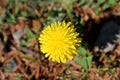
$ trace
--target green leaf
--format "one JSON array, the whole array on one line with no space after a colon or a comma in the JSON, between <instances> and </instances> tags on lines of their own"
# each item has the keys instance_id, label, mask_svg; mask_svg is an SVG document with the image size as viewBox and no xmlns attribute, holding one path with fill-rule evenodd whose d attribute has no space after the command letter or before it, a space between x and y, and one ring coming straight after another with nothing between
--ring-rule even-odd
<instances>
[{"instance_id":1,"label":"green leaf","mask_svg":"<svg viewBox=\"0 0 120 80\"><path fill-rule=\"evenodd\" d=\"M85 2L85 0L81 0L78 4L79 6L84 4Z\"/></svg>"},{"instance_id":2,"label":"green leaf","mask_svg":"<svg viewBox=\"0 0 120 80\"><path fill-rule=\"evenodd\" d=\"M2 25L3 21L3 19L0 15L0 25Z\"/></svg>"},{"instance_id":3,"label":"green leaf","mask_svg":"<svg viewBox=\"0 0 120 80\"><path fill-rule=\"evenodd\" d=\"M33 32L28 28L26 32L27 32L27 35L28 39L32 39L35 38L35 34L33 34Z\"/></svg>"},{"instance_id":4,"label":"green leaf","mask_svg":"<svg viewBox=\"0 0 120 80\"><path fill-rule=\"evenodd\" d=\"M88 66L88 68L90 68L92 63L93 55L91 55L86 58Z\"/></svg>"},{"instance_id":5,"label":"green leaf","mask_svg":"<svg viewBox=\"0 0 120 80\"><path fill-rule=\"evenodd\" d=\"M98 0L97 3L98 4L100 5L101 4L105 2L105 0Z\"/></svg>"},{"instance_id":6,"label":"green leaf","mask_svg":"<svg viewBox=\"0 0 120 80\"><path fill-rule=\"evenodd\" d=\"M25 58L24 59L30 60L37 63L41 63L41 61L40 60L33 57L32 57L25 55L21 57Z\"/></svg>"},{"instance_id":7,"label":"green leaf","mask_svg":"<svg viewBox=\"0 0 120 80\"><path fill-rule=\"evenodd\" d=\"M25 17L27 16L27 12L25 11L21 11L21 15Z\"/></svg>"},{"instance_id":8,"label":"green leaf","mask_svg":"<svg viewBox=\"0 0 120 80\"><path fill-rule=\"evenodd\" d=\"M23 46L27 46L28 42L24 40L21 40L21 45Z\"/></svg>"},{"instance_id":9,"label":"green leaf","mask_svg":"<svg viewBox=\"0 0 120 80\"><path fill-rule=\"evenodd\" d=\"M116 3L116 1L114 0L109 0L108 3L108 4L112 5Z\"/></svg>"},{"instance_id":10,"label":"green leaf","mask_svg":"<svg viewBox=\"0 0 120 80\"><path fill-rule=\"evenodd\" d=\"M105 2L105 0L97 0L97 3L91 6L93 7L90 8L98 8L101 4Z\"/></svg>"},{"instance_id":11,"label":"green leaf","mask_svg":"<svg viewBox=\"0 0 120 80\"><path fill-rule=\"evenodd\" d=\"M90 7L93 2L93 0L89 0L87 4L83 6L83 8L87 8Z\"/></svg>"},{"instance_id":12,"label":"green leaf","mask_svg":"<svg viewBox=\"0 0 120 80\"><path fill-rule=\"evenodd\" d=\"M88 69L86 57L84 57L80 59L76 57L74 60L81 66L86 70Z\"/></svg>"},{"instance_id":13,"label":"green leaf","mask_svg":"<svg viewBox=\"0 0 120 80\"><path fill-rule=\"evenodd\" d=\"M7 16L6 21L9 23L16 23L16 20L14 15L10 13L11 12L7 10L6 13Z\"/></svg>"},{"instance_id":14,"label":"green leaf","mask_svg":"<svg viewBox=\"0 0 120 80\"><path fill-rule=\"evenodd\" d=\"M78 53L79 55L86 56L87 54L87 53L86 49L80 46L78 49L79 52Z\"/></svg>"},{"instance_id":15,"label":"green leaf","mask_svg":"<svg viewBox=\"0 0 120 80\"><path fill-rule=\"evenodd\" d=\"M106 9L110 7L110 6L111 5L107 4L103 6L103 9Z\"/></svg>"},{"instance_id":16,"label":"green leaf","mask_svg":"<svg viewBox=\"0 0 120 80\"><path fill-rule=\"evenodd\" d=\"M15 9L15 14L16 16L19 12L19 8L17 6Z\"/></svg>"},{"instance_id":17,"label":"green leaf","mask_svg":"<svg viewBox=\"0 0 120 80\"><path fill-rule=\"evenodd\" d=\"M8 18L5 20L9 23L11 23L15 24L16 23L15 19L9 18Z\"/></svg>"},{"instance_id":18,"label":"green leaf","mask_svg":"<svg viewBox=\"0 0 120 80\"><path fill-rule=\"evenodd\" d=\"M26 0L19 0L24 3L28 1Z\"/></svg>"}]
</instances>

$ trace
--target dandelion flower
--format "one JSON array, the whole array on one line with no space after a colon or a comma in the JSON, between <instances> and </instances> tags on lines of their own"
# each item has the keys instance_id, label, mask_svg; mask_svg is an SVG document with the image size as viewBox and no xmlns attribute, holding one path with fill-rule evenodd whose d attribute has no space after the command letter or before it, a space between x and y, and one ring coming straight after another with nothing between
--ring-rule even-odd
<instances>
[{"instance_id":1,"label":"dandelion flower","mask_svg":"<svg viewBox=\"0 0 120 80\"><path fill-rule=\"evenodd\" d=\"M79 33L75 32L77 30L73 27L75 26L70 23L72 22L65 23L64 21L62 22L58 22L60 21L56 22L46 27L42 32L39 37L40 48L43 53L43 55L44 53L46 58L47 56L49 60L56 61L59 63L62 62L60 63L64 63L68 60L72 60L74 55L78 53L77 47L80 45L81 39L82 38L78 38Z\"/></svg>"}]
</instances>

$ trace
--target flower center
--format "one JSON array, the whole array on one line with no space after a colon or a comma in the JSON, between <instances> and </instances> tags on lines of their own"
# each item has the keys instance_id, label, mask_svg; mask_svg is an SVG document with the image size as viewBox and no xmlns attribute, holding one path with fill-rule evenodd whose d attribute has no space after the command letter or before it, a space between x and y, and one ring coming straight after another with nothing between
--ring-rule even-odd
<instances>
[{"instance_id":1,"label":"flower center","mask_svg":"<svg viewBox=\"0 0 120 80\"><path fill-rule=\"evenodd\" d=\"M58 47L59 47L64 43L62 41L58 40L53 40L52 42L53 46Z\"/></svg>"}]
</instances>

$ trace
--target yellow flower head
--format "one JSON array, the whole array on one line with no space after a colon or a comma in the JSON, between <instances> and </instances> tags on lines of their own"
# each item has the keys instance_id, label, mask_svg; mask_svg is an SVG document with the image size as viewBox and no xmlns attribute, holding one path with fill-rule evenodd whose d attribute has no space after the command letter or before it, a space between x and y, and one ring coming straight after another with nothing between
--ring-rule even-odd
<instances>
[{"instance_id":1,"label":"yellow flower head","mask_svg":"<svg viewBox=\"0 0 120 80\"><path fill-rule=\"evenodd\" d=\"M64 22L59 22L59 20L56 24L56 22L46 27L42 32L42 34L40 34L39 39L40 44L41 44L40 48L41 50L45 55L45 57L47 57L53 61L57 61L59 64L60 62L65 63L66 61L67 60L72 60L74 55L78 53L77 46L78 48L80 41L81 43L81 38L78 38L79 33L75 32L77 30L74 27L74 25L71 25L71 22L66 23L63 21Z\"/></svg>"}]
</instances>

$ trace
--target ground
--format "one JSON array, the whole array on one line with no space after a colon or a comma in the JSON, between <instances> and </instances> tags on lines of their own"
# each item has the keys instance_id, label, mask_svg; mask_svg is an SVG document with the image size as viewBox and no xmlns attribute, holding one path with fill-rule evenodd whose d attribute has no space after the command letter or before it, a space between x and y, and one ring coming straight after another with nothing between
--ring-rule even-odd
<instances>
[{"instance_id":1,"label":"ground","mask_svg":"<svg viewBox=\"0 0 120 80\"><path fill-rule=\"evenodd\" d=\"M34 0L36 1L30 0L0 0L0 80L120 80L120 42L119 38L120 32L120 2L117 0L108 0L104 1L104 0L99 1L89 0L85 0L81 1L77 0L68 0L70 1L62 0ZM66 21L66 22L70 21L74 24L76 28L78 33L80 33L79 37L83 38L82 39L82 42L80 47L78 48L79 52L74 58L73 60L69 61L67 61L64 65L63 63L59 63L48 60L40 50L40 45L38 41L38 38L44 28L55 21ZM108 43L110 43L110 47L109 45L107 46ZM115 36L118 35L118 37Z\"/></svg>"}]
</instances>

